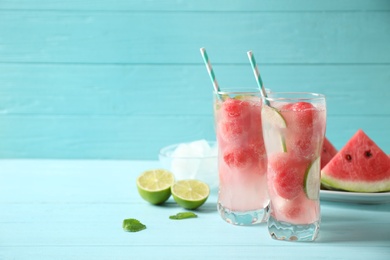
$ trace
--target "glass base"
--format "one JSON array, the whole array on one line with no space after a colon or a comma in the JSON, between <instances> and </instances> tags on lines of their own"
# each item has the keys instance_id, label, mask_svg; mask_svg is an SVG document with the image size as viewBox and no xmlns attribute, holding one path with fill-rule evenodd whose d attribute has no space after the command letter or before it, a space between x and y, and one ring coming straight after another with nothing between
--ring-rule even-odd
<instances>
[{"instance_id":1,"label":"glass base","mask_svg":"<svg viewBox=\"0 0 390 260\"><path fill-rule=\"evenodd\" d=\"M277 240L298 241L313 241L317 238L319 231L320 221L315 222L307 225L296 225L285 222L280 222L271 216L270 215L268 222L268 229L270 234L272 238Z\"/></svg>"},{"instance_id":2,"label":"glass base","mask_svg":"<svg viewBox=\"0 0 390 260\"><path fill-rule=\"evenodd\" d=\"M219 212L222 218L223 219L227 222L234 225L252 225L267 222L269 214L268 205L266 208L252 211L248 211L242 212L233 211L222 206L222 204L218 203L217 206Z\"/></svg>"}]
</instances>

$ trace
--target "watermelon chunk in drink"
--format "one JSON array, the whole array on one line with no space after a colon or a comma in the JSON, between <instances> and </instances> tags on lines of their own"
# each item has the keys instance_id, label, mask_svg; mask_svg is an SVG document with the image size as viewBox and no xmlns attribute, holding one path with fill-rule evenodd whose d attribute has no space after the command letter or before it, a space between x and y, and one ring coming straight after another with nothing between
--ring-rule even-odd
<instances>
[{"instance_id":1,"label":"watermelon chunk in drink","mask_svg":"<svg viewBox=\"0 0 390 260\"><path fill-rule=\"evenodd\" d=\"M283 116L287 120L287 124L291 126L292 124L301 129L309 128L313 127L313 123L315 114L314 111L315 111L315 107L310 103L306 102L298 102L294 103L289 103L283 106L281 110L284 111L291 111L295 113L291 113L288 117Z\"/></svg>"},{"instance_id":2,"label":"watermelon chunk in drink","mask_svg":"<svg viewBox=\"0 0 390 260\"><path fill-rule=\"evenodd\" d=\"M322 141L325 127L325 113L318 113L318 110L311 103L305 102L297 102L295 103L289 103L283 106L280 110L280 112L286 121L287 129L285 132L285 137L287 149L292 151L301 157L313 159L317 157L315 153L319 148Z\"/></svg>"},{"instance_id":3,"label":"watermelon chunk in drink","mask_svg":"<svg viewBox=\"0 0 390 260\"><path fill-rule=\"evenodd\" d=\"M235 147L233 148L229 147L224 151L223 156L223 160L230 168L234 168L245 169L249 167L253 164L254 157L253 150L248 147Z\"/></svg>"},{"instance_id":4,"label":"watermelon chunk in drink","mask_svg":"<svg viewBox=\"0 0 390 260\"><path fill-rule=\"evenodd\" d=\"M314 200L307 200L306 196L302 193L292 200L274 199L271 201L273 210L272 215L279 221L281 221L298 225L304 225L308 223L312 223L318 220L318 217L320 213L320 207L318 203Z\"/></svg>"},{"instance_id":5,"label":"watermelon chunk in drink","mask_svg":"<svg viewBox=\"0 0 390 260\"><path fill-rule=\"evenodd\" d=\"M304 181L305 171L308 165L308 160L303 160L293 154L288 152L286 153L279 153L271 155L268 159L268 186L275 191L276 195L288 200L292 200L293 199L303 192L303 186Z\"/></svg>"},{"instance_id":6,"label":"watermelon chunk in drink","mask_svg":"<svg viewBox=\"0 0 390 260\"><path fill-rule=\"evenodd\" d=\"M250 118L250 105L248 102L232 98L227 98L223 103L219 111L219 116L221 117L219 123L219 135L225 140L229 141L232 139L240 138L241 134L245 134L245 126L248 126Z\"/></svg>"}]
</instances>

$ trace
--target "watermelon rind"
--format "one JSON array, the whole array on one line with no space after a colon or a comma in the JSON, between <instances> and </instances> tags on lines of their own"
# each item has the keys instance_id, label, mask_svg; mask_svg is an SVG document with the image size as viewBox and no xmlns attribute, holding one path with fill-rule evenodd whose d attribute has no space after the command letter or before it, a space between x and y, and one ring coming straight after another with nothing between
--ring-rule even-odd
<instances>
[{"instance_id":1,"label":"watermelon rind","mask_svg":"<svg viewBox=\"0 0 390 260\"><path fill-rule=\"evenodd\" d=\"M328 189L335 190L341 190L353 192L371 193L374 192L383 192L390 191L390 178L387 180L383 180L374 182L358 181L342 181L338 179L327 176L326 172L322 171L321 184Z\"/></svg>"}]
</instances>

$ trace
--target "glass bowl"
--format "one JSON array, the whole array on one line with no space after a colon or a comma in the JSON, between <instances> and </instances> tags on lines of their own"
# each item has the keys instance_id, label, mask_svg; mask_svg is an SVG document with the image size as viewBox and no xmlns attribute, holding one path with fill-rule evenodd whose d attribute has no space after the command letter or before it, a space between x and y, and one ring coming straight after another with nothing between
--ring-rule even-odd
<instances>
[{"instance_id":1,"label":"glass bowl","mask_svg":"<svg viewBox=\"0 0 390 260\"><path fill-rule=\"evenodd\" d=\"M159 160L162 167L172 172L175 176L175 180L190 179L196 179L204 182L208 184L211 190L217 189L219 184L217 165L217 143L214 141L199 140L191 142L174 144L162 148L159 153Z\"/></svg>"}]
</instances>

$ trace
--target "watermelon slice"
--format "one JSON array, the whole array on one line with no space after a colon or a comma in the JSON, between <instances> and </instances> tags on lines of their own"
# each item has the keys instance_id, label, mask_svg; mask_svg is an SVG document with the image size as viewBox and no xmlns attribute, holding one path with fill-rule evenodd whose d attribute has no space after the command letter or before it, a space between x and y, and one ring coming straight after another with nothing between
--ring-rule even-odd
<instances>
[{"instance_id":1,"label":"watermelon slice","mask_svg":"<svg viewBox=\"0 0 390 260\"><path fill-rule=\"evenodd\" d=\"M322 170L326 164L336 155L338 151L337 150L329 140L325 137L323 143L321 157L321 164L320 166Z\"/></svg>"},{"instance_id":2,"label":"watermelon slice","mask_svg":"<svg viewBox=\"0 0 390 260\"><path fill-rule=\"evenodd\" d=\"M390 158L362 131L364 130L358 130L352 138L346 144L321 171L321 183L328 188L335 189L358 192L377 192L390 191Z\"/></svg>"}]
</instances>

